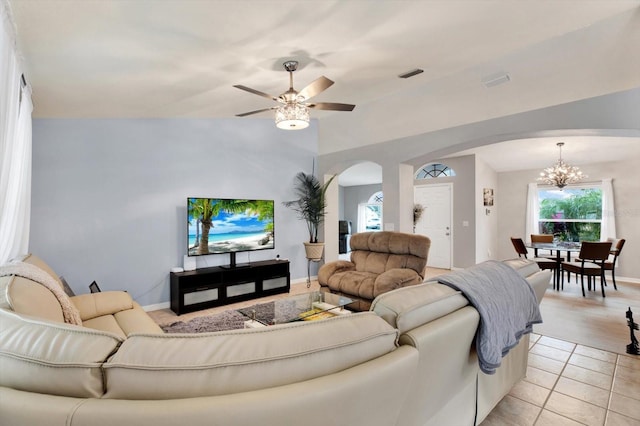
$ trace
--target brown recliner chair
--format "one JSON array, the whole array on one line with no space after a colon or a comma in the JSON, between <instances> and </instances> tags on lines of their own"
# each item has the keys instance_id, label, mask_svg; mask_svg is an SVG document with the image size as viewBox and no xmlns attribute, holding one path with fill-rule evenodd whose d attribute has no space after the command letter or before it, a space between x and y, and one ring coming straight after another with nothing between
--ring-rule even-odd
<instances>
[{"instance_id":1,"label":"brown recliner chair","mask_svg":"<svg viewBox=\"0 0 640 426\"><path fill-rule=\"evenodd\" d=\"M354 234L350 239L351 255L351 261L339 260L325 264L318 270L318 279L322 291L343 295L356 300L348 307L357 310L368 310L374 298L383 293L402 287L418 284L423 282L430 244L430 240L427 236L394 232L384 231L382 232L370 232Z\"/></svg>"}]
</instances>

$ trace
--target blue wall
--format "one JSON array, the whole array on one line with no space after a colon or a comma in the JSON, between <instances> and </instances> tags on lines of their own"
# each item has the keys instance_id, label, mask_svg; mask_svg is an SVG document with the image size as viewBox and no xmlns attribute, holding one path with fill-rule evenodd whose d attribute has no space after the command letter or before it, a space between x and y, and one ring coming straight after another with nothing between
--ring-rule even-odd
<instances>
[{"instance_id":1,"label":"blue wall","mask_svg":"<svg viewBox=\"0 0 640 426\"><path fill-rule=\"evenodd\" d=\"M306 278L307 266L302 244L306 236L306 226L281 202L294 198L291 187L296 173L300 171L311 172L312 163L317 154L317 122L313 121L308 129L292 132L278 130L271 120L209 119L35 119L33 127L33 172L30 251L40 256L67 280L76 293L84 293L91 282L95 279L103 290L126 289L142 306L169 301L169 271L171 267L182 266L186 247L186 199L191 196L275 199L275 249L238 254L238 263L274 258L278 254L291 260L292 279ZM198 267L229 263L229 255L211 255L197 258Z\"/></svg>"}]
</instances>

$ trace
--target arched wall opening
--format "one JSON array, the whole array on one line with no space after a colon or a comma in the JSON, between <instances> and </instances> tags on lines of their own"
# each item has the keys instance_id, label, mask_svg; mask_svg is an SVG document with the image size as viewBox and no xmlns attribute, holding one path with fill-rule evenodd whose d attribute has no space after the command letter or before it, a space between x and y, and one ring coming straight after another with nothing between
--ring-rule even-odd
<instances>
[{"instance_id":1,"label":"arched wall opening","mask_svg":"<svg viewBox=\"0 0 640 426\"><path fill-rule=\"evenodd\" d=\"M382 190L382 166L378 163L367 161L352 161L334 165L323 175L325 180L336 174L337 185L331 185L327 193L327 213L324 226L325 246L325 261L335 260L341 255L347 255L348 250L343 246L348 245L345 236L341 237L339 227L340 221L345 221L351 224L350 231L354 234L359 228L359 218L358 211L359 205L368 201L371 195Z\"/></svg>"}]
</instances>

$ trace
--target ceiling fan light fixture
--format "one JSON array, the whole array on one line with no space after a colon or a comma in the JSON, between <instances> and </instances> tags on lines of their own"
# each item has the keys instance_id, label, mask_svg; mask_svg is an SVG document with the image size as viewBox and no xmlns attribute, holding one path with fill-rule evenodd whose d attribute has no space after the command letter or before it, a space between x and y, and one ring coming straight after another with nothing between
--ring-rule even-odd
<instances>
[{"instance_id":1,"label":"ceiling fan light fixture","mask_svg":"<svg viewBox=\"0 0 640 426\"><path fill-rule=\"evenodd\" d=\"M286 130L298 130L306 128L309 126L310 117L309 108L299 103L291 102L278 107L275 114L275 123L278 128Z\"/></svg>"},{"instance_id":2,"label":"ceiling fan light fixture","mask_svg":"<svg viewBox=\"0 0 640 426\"><path fill-rule=\"evenodd\" d=\"M328 102L308 103L310 99L322 92L335 83L333 81L323 76L318 78L299 91L293 89L293 72L297 69L298 61L286 61L283 65L285 69L289 74L289 89L285 92L277 96L272 95L241 85L233 85L237 88L259 96L264 97L279 103L278 107L265 108L236 115L242 117L254 114L275 110L275 123L278 128L288 130L296 130L308 128L310 119L310 113L309 109L314 108L319 110L342 111L352 111L356 106L349 104Z\"/></svg>"}]
</instances>

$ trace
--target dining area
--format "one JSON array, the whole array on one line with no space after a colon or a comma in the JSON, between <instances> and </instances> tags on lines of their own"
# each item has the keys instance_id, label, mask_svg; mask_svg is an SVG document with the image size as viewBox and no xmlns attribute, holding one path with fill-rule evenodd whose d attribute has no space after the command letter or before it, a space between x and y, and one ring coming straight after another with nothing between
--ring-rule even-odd
<instances>
[{"instance_id":1,"label":"dining area","mask_svg":"<svg viewBox=\"0 0 640 426\"><path fill-rule=\"evenodd\" d=\"M606 297L605 287L608 287L607 275L609 275L613 289L617 290L615 271L618 260L626 241L625 239L609 238L605 241L562 241L552 234L530 234L530 239L526 242L521 238L511 237L511 242L518 256L535 261L541 269L553 270L553 290L560 291L564 289L565 279L567 283L571 283L571 273L575 278L575 282L581 286L583 298L587 296L585 288L590 292L596 291L596 283L600 282L600 292L603 298ZM605 275L605 271L610 273Z\"/></svg>"}]
</instances>

